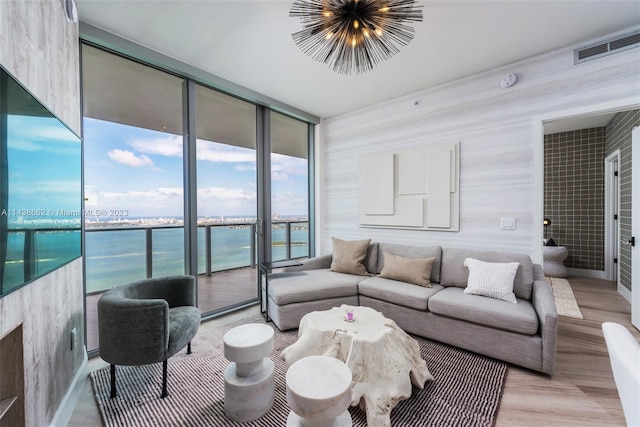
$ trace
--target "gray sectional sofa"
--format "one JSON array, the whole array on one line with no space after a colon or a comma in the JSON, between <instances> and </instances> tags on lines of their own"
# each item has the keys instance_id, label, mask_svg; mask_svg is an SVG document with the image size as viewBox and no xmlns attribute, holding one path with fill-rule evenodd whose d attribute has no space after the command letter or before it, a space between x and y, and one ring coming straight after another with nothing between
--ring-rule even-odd
<instances>
[{"instance_id":1,"label":"gray sectional sofa","mask_svg":"<svg viewBox=\"0 0 640 427\"><path fill-rule=\"evenodd\" d=\"M331 271L332 254L305 260L302 266L286 269L282 272L271 274L269 282L269 315L280 330L297 328L302 317L311 311L328 309L343 304L368 306L381 312L407 332L482 354L533 370L552 375L555 370L557 331L557 313L553 295L545 279L541 266L533 263L528 255L452 248L412 246L383 243L370 243L363 262L368 275L357 275ZM518 300L516 304L488 297L463 293L470 275L464 261L469 258L495 263L518 263L512 290ZM430 274L430 287L379 277L385 265L385 253L413 259L434 258Z\"/></svg>"}]
</instances>

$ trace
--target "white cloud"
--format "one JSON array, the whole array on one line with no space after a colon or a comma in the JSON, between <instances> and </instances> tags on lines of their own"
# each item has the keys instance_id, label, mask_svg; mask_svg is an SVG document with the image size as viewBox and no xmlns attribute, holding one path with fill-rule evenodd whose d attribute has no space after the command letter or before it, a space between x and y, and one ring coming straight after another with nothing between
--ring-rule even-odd
<instances>
[{"instance_id":1,"label":"white cloud","mask_svg":"<svg viewBox=\"0 0 640 427\"><path fill-rule=\"evenodd\" d=\"M160 138L134 139L127 144L141 153L154 154L169 157L182 157L183 153L183 137L176 135L168 135L165 137Z\"/></svg>"},{"instance_id":2,"label":"white cloud","mask_svg":"<svg viewBox=\"0 0 640 427\"><path fill-rule=\"evenodd\" d=\"M137 155L131 151L118 149L115 149L108 152L108 156L114 161L118 163L134 167L150 166L153 165L153 161L149 157L145 155Z\"/></svg>"},{"instance_id":3,"label":"white cloud","mask_svg":"<svg viewBox=\"0 0 640 427\"><path fill-rule=\"evenodd\" d=\"M256 192L247 190L215 187L203 188L198 190L198 210L201 214L208 215L217 215L222 213L226 215L235 214L255 214L256 198Z\"/></svg>"},{"instance_id":4,"label":"white cloud","mask_svg":"<svg viewBox=\"0 0 640 427\"><path fill-rule=\"evenodd\" d=\"M197 159L200 161L207 161L217 163L243 163L241 162L255 163L256 159L256 155L255 150L244 148L202 140L197 140Z\"/></svg>"},{"instance_id":5,"label":"white cloud","mask_svg":"<svg viewBox=\"0 0 640 427\"><path fill-rule=\"evenodd\" d=\"M43 148L41 144L30 141L26 139L18 138L8 138L8 147L12 149L23 151L33 152L41 150Z\"/></svg>"},{"instance_id":6,"label":"white cloud","mask_svg":"<svg viewBox=\"0 0 640 427\"><path fill-rule=\"evenodd\" d=\"M231 145L198 139L196 144L197 158L198 161L206 161L216 163L256 163L256 157L255 150ZM183 153L183 136L171 135L162 138L134 139L127 144L140 153L153 154L169 157L182 157ZM244 168L251 168L255 169L255 166L241 166Z\"/></svg>"},{"instance_id":7,"label":"white cloud","mask_svg":"<svg viewBox=\"0 0 640 427\"><path fill-rule=\"evenodd\" d=\"M145 191L103 192L95 189L91 191L99 193L99 202L90 208L127 210L130 216L153 216L157 217L170 216L182 216L183 208L183 189L176 187L163 187ZM212 187L198 189L198 212L202 215L245 215L254 216L256 209L256 192L238 189Z\"/></svg>"},{"instance_id":8,"label":"white cloud","mask_svg":"<svg viewBox=\"0 0 640 427\"><path fill-rule=\"evenodd\" d=\"M289 177L289 175L285 172L280 171L276 171L272 170L272 172L271 176L273 181L287 181Z\"/></svg>"},{"instance_id":9,"label":"white cloud","mask_svg":"<svg viewBox=\"0 0 640 427\"><path fill-rule=\"evenodd\" d=\"M297 158L273 153L271 157L272 161L271 169L272 173L272 180L277 181L287 181L291 175L306 175L307 173L308 163L306 159Z\"/></svg>"},{"instance_id":10,"label":"white cloud","mask_svg":"<svg viewBox=\"0 0 640 427\"><path fill-rule=\"evenodd\" d=\"M99 201L97 208L106 210L115 209L128 211L129 216L182 216L183 208L183 188L171 188L165 187L144 191L106 192L99 192Z\"/></svg>"},{"instance_id":11,"label":"white cloud","mask_svg":"<svg viewBox=\"0 0 640 427\"><path fill-rule=\"evenodd\" d=\"M300 196L301 195L291 192L286 192L284 193L277 193L273 195L273 200L274 204L282 205L286 206L293 205L298 205L307 201Z\"/></svg>"}]
</instances>

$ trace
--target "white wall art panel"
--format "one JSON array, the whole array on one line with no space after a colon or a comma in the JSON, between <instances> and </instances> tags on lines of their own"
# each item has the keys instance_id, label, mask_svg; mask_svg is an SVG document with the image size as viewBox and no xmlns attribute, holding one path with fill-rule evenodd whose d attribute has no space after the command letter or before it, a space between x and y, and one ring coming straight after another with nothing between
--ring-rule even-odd
<instances>
[{"instance_id":1,"label":"white wall art panel","mask_svg":"<svg viewBox=\"0 0 640 427\"><path fill-rule=\"evenodd\" d=\"M395 155L397 166L397 187L396 191L398 196L417 195L423 195L427 193L428 177L426 165L428 161L427 151L423 150L416 150L414 151L401 152Z\"/></svg>"},{"instance_id":2,"label":"white wall art panel","mask_svg":"<svg viewBox=\"0 0 640 427\"><path fill-rule=\"evenodd\" d=\"M373 155L360 159L359 165L360 177L360 186L363 190L360 197L361 209L362 211L372 215L394 215L394 158L393 154L387 153Z\"/></svg>"},{"instance_id":3,"label":"white wall art panel","mask_svg":"<svg viewBox=\"0 0 640 427\"><path fill-rule=\"evenodd\" d=\"M457 158L458 144L452 144L437 147L393 153L373 154L360 158L360 225L364 227L391 227L421 229L425 230L434 229L449 231L456 231L459 223L457 216L458 212L459 196L456 186L451 184L457 182L458 166ZM394 208L389 212L388 205Z\"/></svg>"}]
</instances>

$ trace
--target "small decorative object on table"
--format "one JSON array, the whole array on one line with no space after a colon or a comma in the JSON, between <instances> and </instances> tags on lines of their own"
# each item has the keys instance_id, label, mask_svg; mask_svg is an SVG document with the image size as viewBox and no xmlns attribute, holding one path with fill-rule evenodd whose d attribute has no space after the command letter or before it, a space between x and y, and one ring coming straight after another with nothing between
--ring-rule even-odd
<instances>
[{"instance_id":1,"label":"small decorative object on table","mask_svg":"<svg viewBox=\"0 0 640 427\"><path fill-rule=\"evenodd\" d=\"M353 322L354 320L354 311L353 307L349 306L347 306L345 310L346 315L345 320L345 321L349 322Z\"/></svg>"}]
</instances>

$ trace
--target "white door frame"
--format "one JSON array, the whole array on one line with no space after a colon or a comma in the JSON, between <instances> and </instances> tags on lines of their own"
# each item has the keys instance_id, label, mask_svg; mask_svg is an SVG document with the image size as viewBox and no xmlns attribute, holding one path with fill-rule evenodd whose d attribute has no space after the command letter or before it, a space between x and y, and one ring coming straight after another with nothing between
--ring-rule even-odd
<instances>
[{"instance_id":1,"label":"white door frame","mask_svg":"<svg viewBox=\"0 0 640 427\"><path fill-rule=\"evenodd\" d=\"M605 265L604 276L605 280L613 280L617 281L619 286L619 264L613 262L614 258L617 258L620 251L620 230L619 221L613 216L619 214L619 184L618 177L613 175L619 170L620 150L616 150L605 159L605 224Z\"/></svg>"},{"instance_id":2,"label":"white door frame","mask_svg":"<svg viewBox=\"0 0 640 427\"><path fill-rule=\"evenodd\" d=\"M632 131L632 162L636 164L636 168L632 167L632 221L631 230L633 238L640 240L640 215L637 214L640 212L640 176L640 168L637 163L640 158L640 127L635 127ZM632 266L631 264L632 288L631 292L632 302L632 324L639 330L640 328L640 243L636 243L631 249ZM625 236L626 241L630 236Z\"/></svg>"},{"instance_id":3,"label":"white door frame","mask_svg":"<svg viewBox=\"0 0 640 427\"><path fill-rule=\"evenodd\" d=\"M532 123L534 200L534 210L533 219L534 221L532 247L531 252L533 261L542 264L542 249L543 229L544 207L544 124L551 121L579 117L577 116L604 114L611 112L618 112L637 109L640 108L637 98L631 97L599 104L587 105L572 109L552 112L542 115L534 116Z\"/></svg>"}]
</instances>

